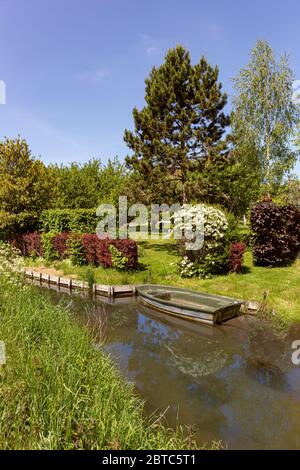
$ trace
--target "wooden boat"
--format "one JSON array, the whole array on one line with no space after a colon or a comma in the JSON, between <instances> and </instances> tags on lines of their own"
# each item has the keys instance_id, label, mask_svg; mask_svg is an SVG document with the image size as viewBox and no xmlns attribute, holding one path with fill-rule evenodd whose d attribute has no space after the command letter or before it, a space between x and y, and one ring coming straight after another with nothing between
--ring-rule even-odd
<instances>
[{"instance_id":1,"label":"wooden boat","mask_svg":"<svg viewBox=\"0 0 300 470\"><path fill-rule=\"evenodd\" d=\"M141 286L137 286L137 292L141 300L144 304L168 314L190 320L214 325L234 317L238 316L242 302L228 297L197 292L187 289L168 286L152 285L145 285Z\"/></svg>"}]
</instances>

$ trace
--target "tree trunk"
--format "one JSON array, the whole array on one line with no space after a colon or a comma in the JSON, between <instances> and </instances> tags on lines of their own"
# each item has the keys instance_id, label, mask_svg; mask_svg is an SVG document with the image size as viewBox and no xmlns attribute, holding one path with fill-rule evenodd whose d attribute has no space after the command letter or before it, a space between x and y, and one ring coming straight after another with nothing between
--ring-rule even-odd
<instances>
[{"instance_id":1,"label":"tree trunk","mask_svg":"<svg viewBox=\"0 0 300 470\"><path fill-rule=\"evenodd\" d=\"M270 197L270 190L269 192L270 186L270 169L271 153L271 149L270 136L268 135L266 139L266 179L268 186L268 192L267 196Z\"/></svg>"},{"instance_id":2,"label":"tree trunk","mask_svg":"<svg viewBox=\"0 0 300 470\"><path fill-rule=\"evenodd\" d=\"M185 185L186 182L184 181L182 184L182 204L186 204L188 201L187 202L187 197Z\"/></svg>"}]
</instances>

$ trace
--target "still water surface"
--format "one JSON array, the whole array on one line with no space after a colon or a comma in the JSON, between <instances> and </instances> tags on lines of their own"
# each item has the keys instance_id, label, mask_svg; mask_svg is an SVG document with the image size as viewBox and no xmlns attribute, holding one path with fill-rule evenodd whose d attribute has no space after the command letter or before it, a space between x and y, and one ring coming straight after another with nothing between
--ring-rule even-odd
<instances>
[{"instance_id":1,"label":"still water surface","mask_svg":"<svg viewBox=\"0 0 300 470\"><path fill-rule=\"evenodd\" d=\"M291 363L291 342L300 338L300 330L295 330L284 340L275 335L270 328L250 316L233 319L220 326L213 327L180 320L151 310L136 300L121 299L112 304L89 298L52 292L53 301L62 301L76 316L77 320L94 328L99 348L103 349L110 354L123 374L134 383L139 394L146 402L146 413L164 412L167 424L173 427L177 424L192 426L195 431L195 437L200 444L214 440L221 441L228 449L300 449L300 368Z\"/></svg>"}]
</instances>

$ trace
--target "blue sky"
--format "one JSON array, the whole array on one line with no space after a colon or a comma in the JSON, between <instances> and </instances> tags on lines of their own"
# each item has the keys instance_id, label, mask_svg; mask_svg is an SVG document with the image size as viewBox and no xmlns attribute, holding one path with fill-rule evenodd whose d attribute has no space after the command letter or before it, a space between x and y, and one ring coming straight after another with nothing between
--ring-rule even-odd
<instances>
[{"instance_id":1,"label":"blue sky","mask_svg":"<svg viewBox=\"0 0 300 470\"><path fill-rule=\"evenodd\" d=\"M296 77L300 79L299 45L300 39L300 0L275 1L271 0L215 0L211 2L199 0L126 0L0 0L0 80L5 81L7 90L7 105L0 105L0 140L4 136L13 137L19 134L27 139L34 155L39 156L46 162L57 162L86 161L92 157L100 157L104 162L117 154L122 160L128 151L123 141L124 128L133 128L132 107L142 107L144 94L144 80L153 66L161 63L167 50L179 43L185 45L191 52L192 61L196 62L203 53L211 63L219 65L223 89L230 95L232 91L231 79L248 60L249 53L257 38L267 39L278 53L287 52Z\"/></svg>"}]
</instances>

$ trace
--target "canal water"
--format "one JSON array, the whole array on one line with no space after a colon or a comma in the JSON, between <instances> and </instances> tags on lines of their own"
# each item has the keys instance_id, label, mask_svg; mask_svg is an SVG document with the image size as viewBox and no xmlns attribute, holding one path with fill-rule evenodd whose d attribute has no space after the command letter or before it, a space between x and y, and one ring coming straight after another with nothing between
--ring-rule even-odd
<instances>
[{"instance_id":1,"label":"canal water","mask_svg":"<svg viewBox=\"0 0 300 470\"><path fill-rule=\"evenodd\" d=\"M142 305L138 300L118 299L111 303L74 294L70 295L52 292L53 302L62 302L75 315L76 319L94 330L95 346L111 355L122 374L135 384L137 392L146 402L146 413L162 414L164 422L171 427L181 425L193 432L199 445L211 441L222 441L223 446L230 449L300 449L300 367L292 364L292 342L300 337L300 330L295 329L284 339L275 334L271 329L253 316L244 316L231 320L220 326L211 327L174 318L154 311Z\"/></svg>"}]
</instances>

